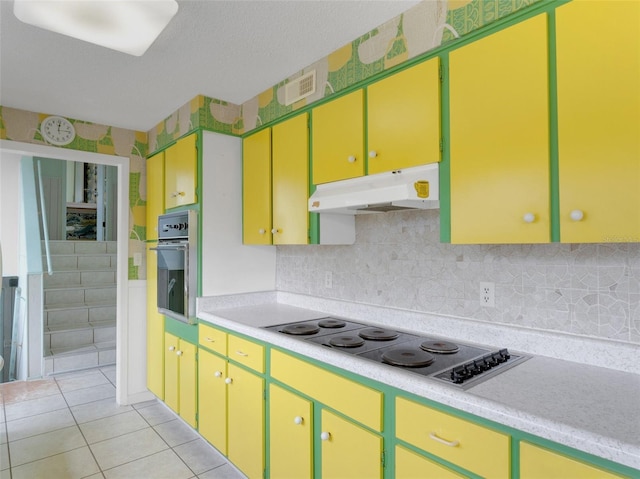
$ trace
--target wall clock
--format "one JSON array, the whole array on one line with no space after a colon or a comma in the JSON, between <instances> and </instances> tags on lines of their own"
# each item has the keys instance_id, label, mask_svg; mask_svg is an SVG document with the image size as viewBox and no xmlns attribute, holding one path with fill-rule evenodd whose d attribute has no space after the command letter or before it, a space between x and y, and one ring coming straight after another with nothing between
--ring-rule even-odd
<instances>
[{"instance_id":1,"label":"wall clock","mask_svg":"<svg viewBox=\"0 0 640 479\"><path fill-rule=\"evenodd\" d=\"M41 124L40 133L46 141L54 145L61 146L69 144L74 140L76 133L73 124L67 119L57 116L50 116L45 118Z\"/></svg>"}]
</instances>

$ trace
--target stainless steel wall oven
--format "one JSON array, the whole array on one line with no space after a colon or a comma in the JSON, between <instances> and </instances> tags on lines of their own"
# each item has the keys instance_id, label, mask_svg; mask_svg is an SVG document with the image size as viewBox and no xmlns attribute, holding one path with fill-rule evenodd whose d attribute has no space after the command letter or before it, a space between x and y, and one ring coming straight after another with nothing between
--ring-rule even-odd
<instances>
[{"instance_id":1,"label":"stainless steel wall oven","mask_svg":"<svg viewBox=\"0 0 640 479\"><path fill-rule=\"evenodd\" d=\"M160 313L186 323L195 324L196 320L195 302L197 291L197 212L193 210L188 210L160 215L158 219L158 242L157 247L151 249L157 252L157 306Z\"/></svg>"}]
</instances>

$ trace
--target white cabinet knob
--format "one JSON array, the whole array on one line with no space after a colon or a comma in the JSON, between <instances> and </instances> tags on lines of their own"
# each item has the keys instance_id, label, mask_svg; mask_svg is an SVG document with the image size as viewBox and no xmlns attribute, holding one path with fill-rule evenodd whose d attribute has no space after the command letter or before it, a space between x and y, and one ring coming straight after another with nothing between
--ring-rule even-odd
<instances>
[{"instance_id":1,"label":"white cabinet knob","mask_svg":"<svg viewBox=\"0 0 640 479\"><path fill-rule=\"evenodd\" d=\"M352 155L347 158L347 159L349 163L354 163L356 161L356 157Z\"/></svg>"},{"instance_id":2,"label":"white cabinet knob","mask_svg":"<svg viewBox=\"0 0 640 479\"><path fill-rule=\"evenodd\" d=\"M260 229L259 230L259 234L261 234L262 235L266 233L266 230L262 228Z\"/></svg>"},{"instance_id":3,"label":"white cabinet knob","mask_svg":"<svg viewBox=\"0 0 640 479\"><path fill-rule=\"evenodd\" d=\"M377 156L377 152L374 150L373 150L369 152L369 158L376 158Z\"/></svg>"},{"instance_id":4,"label":"white cabinet knob","mask_svg":"<svg viewBox=\"0 0 640 479\"><path fill-rule=\"evenodd\" d=\"M233 382L232 378L229 378L229 377L225 379L225 383L227 384L231 384Z\"/></svg>"},{"instance_id":5,"label":"white cabinet knob","mask_svg":"<svg viewBox=\"0 0 640 479\"><path fill-rule=\"evenodd\" d=\"M580 221L584 218L584 214L582 210L574 210L570 212L570 216L571 220L576 221Z\"/></svg>"},{"instance_id":6,"label":"white cabinet knob","mask_svg":"<svg viewBox=\"0 0 640 479\"><path fill-rule=\"evenodd\" d=\"M176 352L177 357L178 356L182 356L183 354L183 352L179 350Z\"/></svg>"},{"instance_id":7,"label":"white cabinet knob","mask_svg":"<svg viewBox=\"0 0 640 479\"><path fill-rule=\"evenodd\" d=\"M214 374L215 377L220 378L222 376L222 372L220 371L215 371Z\"/></svg>"},{"instance_id":8,"label":"white cabinet knob","mask_svg":"<svg viewBox=\"0 0 640 479\"><path fill-rule=\"evenodd\" d=\"M274 234L278 233L278 229L277 228L273 228L271 231L272 234Z\"/></svg>"},{"instance_id":9,"label":"white cabinet knob","mask_svg":"<svg viewBox=\"0 0 640 479\"><path fill-rule=\"evenodd\" d=\"M173 351L175 350L175 346L169 346L168 349L169 351Z\"/></svg>"},{"instance_id":10,"label":"white cabinet knob","mask_svg":"<svg viewBox=\"0 0 640 479\"><path fill-rule=\"evenodd\" d=\"M536 218L535 214L528 212L530 213L526 213L523 217L523 220L527 223L532 223L534 222Z\"/></svg>"},{"instance_id":11,"label":"white cabinet knob","mask_svg":"<svg viewBox=\"0 0 640 479\"><path fill-rule=\"evenodd\" d=\"M303 423L303 418L299 416L296 416L294 419L294 423L297 425L299 425Z\"/></svg>"},{"instance_id":12,"label":"white cabinet knob","mask_svg":"<svg viewBox=\"0 0 640 479\"><path fill-rule=\"evenodd\" d=\"M320 436L321 440L326 441L330 439L331 435L330 433L325 431L326 432L322 432Z\"/></svg>"}]
</instances>

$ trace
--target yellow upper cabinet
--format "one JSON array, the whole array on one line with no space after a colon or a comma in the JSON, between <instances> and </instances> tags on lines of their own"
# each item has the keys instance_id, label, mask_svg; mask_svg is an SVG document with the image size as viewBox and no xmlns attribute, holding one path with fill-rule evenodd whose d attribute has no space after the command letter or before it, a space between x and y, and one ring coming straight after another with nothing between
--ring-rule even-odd
<instances>
[{"instance_id":1,"label":"yellow upper cabinet","mask_svg":"<svg viewBox=\"0 0 640 479\"><path fill-rule=\"evenodd\" d=\"M557 75L560 236L561 242L640 242L640 4L636 1L573 1L556 9Z\"/></svg>"},{"instance_id":2,"label":"yellow upper cabinet","mask_svg":"<svg viewBox=\"0 0 640 479\"><path fill-rule=\"evenodd\" d=\"M147 194L146 213L146 240L158 240L158 216L164 213L165 204L164 199L165 192L164 177L164 151L147 159L146 165L147 169L146 190Z\"/></svg>"},{"instance_id":3,"label":"yellow upper cabinet","mask_svg":"<svg viewBox=\"0 0 640 479\"><path fill-rule=\"evenodd\" d=\"M365 175L364 140L364 90L358 90L354 92L314 108L312 114L312 154L313 164L312 177L314 185Z\"/></svg>"},{"instance_id":4,"label":"yellow upper cabinet","mask_svg":"<svg viewBox=\"0 0 640 479\"><path fill-rule=\"evenodd\" d=\"M193 204L197 202L196 192L197 182L197 146L196 148L197 135L193 134L179 140L173 145L165 150L165 205L167 209L185 205Z\"/></svg>"},{"instance_id":5,"label":"yellow upper cabinet","mask_svg":"<svg viewBox=\"0 0 640 479\"><path fill-rule=\"evenodd\" d=\"M271 244L271 226L272 222L271 197L271 129L267 128L243 139L243 242L247 244L266 245Z\"/></svg>"},{"instance_id":6,"label":"yellow upper cabinet","mask_svg":"<svg viewBox=\"0 0 640 479\"><path fill-rule=\"evenodd\" d=\"M426 164L440 161L440 97L439 58L436 57L388 77L367 87L368 174L376 173Z\"/></svg>"},{"instance_id":7,"label":"yellow upper cabinet","mask_svg":"<svg viewBox=\"0 0 640 479\"><path fill-rule=\"evenodd\" d=\"M453 243L541 243L550 241L549 182L549 139L547 17L544 13L450 52L450 115L451 239Z\"/></svg>"},{"instance_id":8,"label":"yellow upper cabinet","mask_svg":"<svg viewBox=\"0 0 640 479\"><path fill-rule=\"evenodd\" d=\"M243 243L248 244L308 244L309 217L307 202L309 195L309 146L308 113L304 113L245 138L243 144Z\"/></svg>"},{"instance_id":9,"label":"yellow upper cabinet","mask_svg":"<svg viewBox=\"0 0 640 479\"><path fill-rule=\"evenodd\" d=\"M272 136L272 209L273 220L272 224L273 244L308 244L309 217L307 201L309 197L309 143L308 114L304 113L273 127Z\"/></svg>"}]
</instances>

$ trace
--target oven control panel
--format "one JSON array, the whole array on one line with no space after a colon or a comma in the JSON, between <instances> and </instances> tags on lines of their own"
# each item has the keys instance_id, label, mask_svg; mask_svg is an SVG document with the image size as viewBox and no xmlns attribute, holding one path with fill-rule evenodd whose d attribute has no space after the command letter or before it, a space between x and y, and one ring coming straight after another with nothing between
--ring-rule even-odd
<instances>
[{"instance_id":1,"label":"oven control panel","mask_svg":"<svg viewBox=\"0 0 640 479\"><path fill-rule=\"evenodd\" d=\"M159 216L158 219L158 232L159 240L182 239L186 239L189 237L190 217L189 211L182 211L184 212L171 213Z\"/></svg>"}]
</instances>

